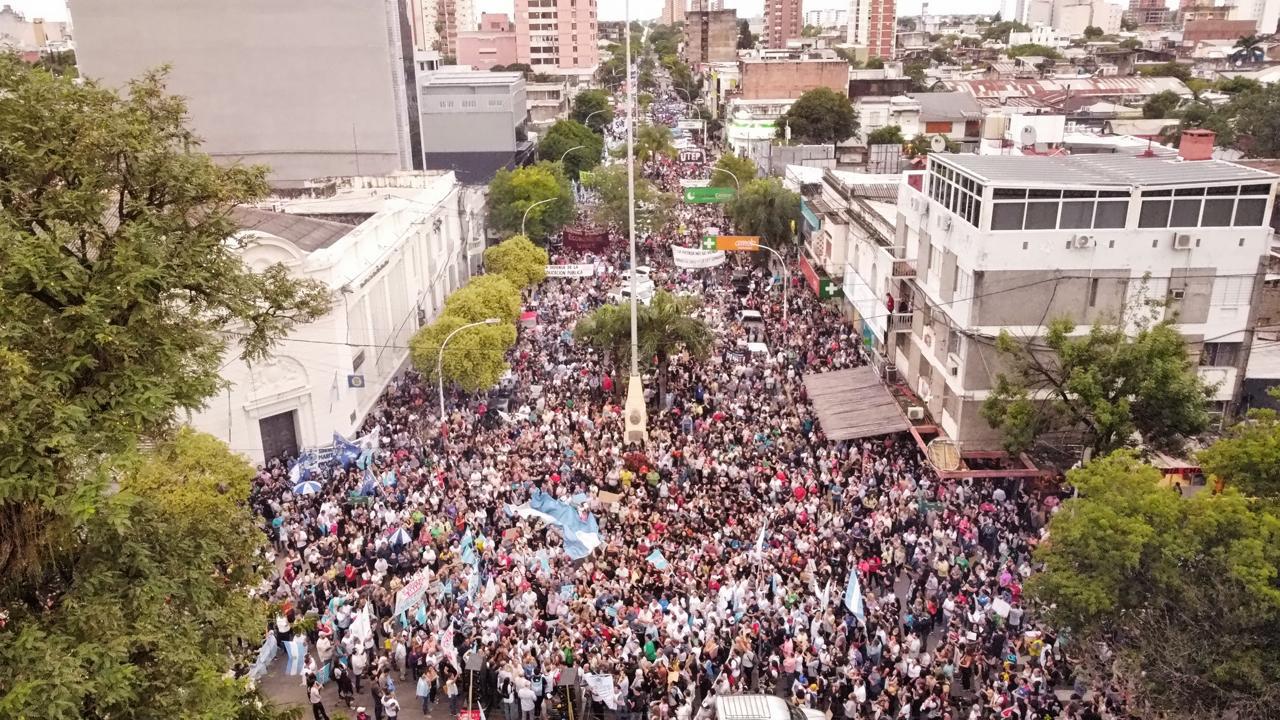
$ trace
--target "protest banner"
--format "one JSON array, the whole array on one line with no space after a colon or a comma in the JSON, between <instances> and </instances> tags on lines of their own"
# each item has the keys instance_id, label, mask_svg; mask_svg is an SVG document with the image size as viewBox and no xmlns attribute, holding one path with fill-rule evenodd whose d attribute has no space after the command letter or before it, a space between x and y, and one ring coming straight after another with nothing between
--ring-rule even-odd
<instances>
[{"instance_id":1,"label":"protest banner","mask_svg":"<svg viewBox=\"0 0 1280 720\"><path fill-rule=\"evenodd\" d=\"M672 246L673 262L678 267L688 269L701 269L719 266L725 262L725 254L721 251Z\"/></svg>"},{"instance_id":2,"label":"protest banner","mask_svg":"<svg viewBox=\"0 0 1280 720\"><path fill-rule=\"evenodd\" d=\"M395 609L392 615L398 615L411 609L421 601L430 583L427 573L422 573L411 579L397 592Z\"/></svg>"},{"instance_id":3,"label":"protest banner","mask_svg":"<svg viewBox=\"0 0 1280 720\"><path fill-rule=\"evenodd\" d=\"M582 263L578 264L570 264L546 265L546 278L565 278L588 277L593 276L596 271L596 266L592 263Z\"/></svg>"}]
</instances>

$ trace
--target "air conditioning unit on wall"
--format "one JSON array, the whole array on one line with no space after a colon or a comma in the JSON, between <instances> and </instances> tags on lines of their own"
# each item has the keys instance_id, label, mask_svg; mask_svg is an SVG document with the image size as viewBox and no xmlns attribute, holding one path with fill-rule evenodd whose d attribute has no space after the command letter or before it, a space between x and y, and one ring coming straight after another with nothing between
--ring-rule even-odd
<instances>
[{"instance_id":1,"label":"air conditioning unit on wall","mask_svg":"<svg viewBox=\"0 0 1280 720\"><path fill-rule=\"evenodd\" d=\"M1189 250L1193 248L1194 240L1192 236L1188 234L1175 234L1173 240L1173 250Z\"/></svg>"},{"instance_id":2,"label":"air conditioning unit on wall","mask_svg":"<svg viewBox=\"0 0 1280 720\"><path fill-rule=\"evenodd\" d=\"M1073 237L1071 245L1074 249L1085 249L1095 247L1096 242L1093 236L1084 234Z\"/></svg>"},{"instance_id":3,"label":"air conditioning unit on wall","mask_svg":"<svg viewBox=\"0 0 1280 720\"><path fill-rule=\"evenodd\" d=\"M920 406L911 406L907 408L906 415L908 420L915 421L920 421L924 419L925 413L924 408Z\"/></svg>"}]
</instances>

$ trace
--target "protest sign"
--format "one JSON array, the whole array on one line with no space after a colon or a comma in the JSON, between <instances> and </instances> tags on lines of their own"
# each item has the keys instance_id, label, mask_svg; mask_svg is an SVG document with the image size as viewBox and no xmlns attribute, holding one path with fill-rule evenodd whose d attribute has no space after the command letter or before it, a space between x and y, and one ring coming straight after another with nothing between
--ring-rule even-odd
<instances>
[{"instance_id":1,"label":"protest sign","mask_svg":"<svg viewBox=\"0 0 1280 720\"><path fill-rule=\"evenodd\" d=\"M707 250L696 248L689 248L677 246L672 246L673 260L677 267L689 269L701 269L719 266L725 262L725 255L723 251Z\"/></svg>"}]
</instances>

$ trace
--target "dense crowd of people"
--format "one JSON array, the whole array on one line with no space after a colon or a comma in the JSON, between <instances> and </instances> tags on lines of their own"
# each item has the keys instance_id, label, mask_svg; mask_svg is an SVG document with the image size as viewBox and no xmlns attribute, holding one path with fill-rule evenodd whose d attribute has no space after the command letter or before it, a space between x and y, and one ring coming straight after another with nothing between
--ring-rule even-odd
<instances>
[{"instance_id":1,"label":"dense crowd of people","mask_svg":"<svg viewBox=\"0 0 1280 720\"><path fill-rule=\"evenodd\" d=\"M716 334L709 358L673 357L665 403L650 381L648 439L642 446L624 442L618 368L571 336L575 322L606 301L627 261L624 243L598 257L559 252L552 262L597 262L610 270L591 278L549 279L528 294L525 309L537 311L537 326L522 328L510 358L510 399L501 413L486 395L450 394L448 414L439 418L433 390L410 371L389 387L366 423L366 450L358 460L336 458L316 473L319 491L299 494L285 462L262 468L253 491L280 572L261 592L282 608L269 629L280 642L309 638L302 674L317 717L327 717L320 685L332 682L345 704L370 717L398 717L443 703L454 716L473 703L506 720L566 717L565 700L581 690L587 712L623 718L711 720L720 694L771 693L835 719L1101 718L1120 699L1074 686L1064 637L1040 622L1021 597L1047 508L1013 481L939 481L909 436L892 436L837 443L826 439L805 394L803 375L862 364L859 338L831 303L820 303L800 285L789 296L789 323L783 325L779 275L741 255L714 269L681 269L672 264L672 244L694 246L707 228L727 228L719 205L680 205L678 221L642 240L641 256L659 287L700 295L699 315ZM569 552L572 529L530 509L540 497L599 525L584 557ZM708 168L659 159L644 171L665 184L706 175ZM425 585L420 603L396 613L397 594ZM762 313L764 333L742 325L744 308ZM749 332L768 352L741 351ZM572 668L578 690L562 690ZM664 113L675 105L658 98L653 105Z\"/></svg>"}]
</instances>

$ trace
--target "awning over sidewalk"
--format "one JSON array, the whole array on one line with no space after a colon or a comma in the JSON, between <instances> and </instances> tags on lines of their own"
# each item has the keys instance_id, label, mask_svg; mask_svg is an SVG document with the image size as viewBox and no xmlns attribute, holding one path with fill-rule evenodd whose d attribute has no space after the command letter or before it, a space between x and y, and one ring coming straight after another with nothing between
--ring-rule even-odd
<instances>
[{"instance_id":1,"label":"awning over sidewalk","mask_svg":"<svg viewBox=\"0 0 1280 720\"><path fill-rule=\"evenodd\" d=\"M861 367L855 369L805 375L804 380L808 396L815 409L824 434L831 440L848 440L906 431L911 427L891 393L881 382L873 367Z\"/></svg>"}]
</instances>

